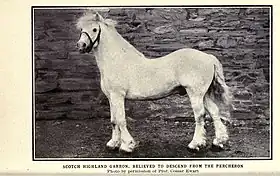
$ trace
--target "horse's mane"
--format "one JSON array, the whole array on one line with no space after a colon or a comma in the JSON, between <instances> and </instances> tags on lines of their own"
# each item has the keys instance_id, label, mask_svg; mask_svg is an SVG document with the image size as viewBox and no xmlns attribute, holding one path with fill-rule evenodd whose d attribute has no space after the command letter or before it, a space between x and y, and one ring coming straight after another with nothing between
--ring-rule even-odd
<instances>
[{"instance_id":1,"label":"horse's mane","mask_svg":"<svg viewBox=\"0 0 280 176\"><path fill-rule=\"evenodd\" d=\"M99 13L92 11L85 11L83 15L79 18L76 24L76 27L79 29L83 28L83 27L91 25L94 22L101 22L110 27L114 27L115 29L115 24L116 26L117 22L111 19L104 19Z\"/></svg>"}]
</instances>

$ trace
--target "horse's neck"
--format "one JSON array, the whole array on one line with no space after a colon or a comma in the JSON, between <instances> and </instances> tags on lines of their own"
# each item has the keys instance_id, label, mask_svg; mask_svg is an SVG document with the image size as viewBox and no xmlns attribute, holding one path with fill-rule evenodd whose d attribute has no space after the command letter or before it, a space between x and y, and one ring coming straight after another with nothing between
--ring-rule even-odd
<instances>
[{"instance_id":1,"label":"horse's neck","mask_svg":"<svg viewBox=\"0 0 280 176\"><path fill-rule=\"evenodd\" d=\"M107 65L111 63L116 63L116 62L124 64L124 62L141 62L145 58L143 54L141 53L134 47L129 43L119 34L117 32L115 29L111 29L108 27L104 26L101 30L101 34L100 43L95 53L95 56L98 63L99 68L102 70Z\"/></svg>"},{"instance_id":2,"label":"horse's neck","mask_svg":"<svg viewBox=\"0 0 280 176\"><path fill-rule=\"evenodd\" d=\"M116 42L116 44L120 44L118 45L120 50L122 50L122 52L124 55L127 51L128 52L132 54L136 54L134 55L139 56L134 58L134 59L139 58L143 59L144 55L140 52L132 45L121 36L115 29L110 29L114 32L111 32L115 35L113 35Z\"/></svg>"}]
</instances>

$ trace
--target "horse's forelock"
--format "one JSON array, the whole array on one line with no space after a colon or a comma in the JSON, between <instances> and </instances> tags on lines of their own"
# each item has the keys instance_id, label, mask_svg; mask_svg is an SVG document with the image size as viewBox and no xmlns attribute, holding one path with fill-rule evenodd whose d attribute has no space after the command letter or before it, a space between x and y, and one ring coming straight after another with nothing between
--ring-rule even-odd
<instances>
[{"instance_id":1,"label":"horse's forelock","mask_svg":"<svg viewBox=\"0 0 280 176\"><path fill-rule=\"evenodd\" d=\"M82 28L91 24L96 21L95 18L96 17L92 14L93 15L86 14L84 15L78 19L77 24L76 23L77 28Z\"/></svg>"},{"instance_id":2,"label":"horse's forelock","mask_svg":"<svg viewBox=\"0 0 280 176\"><path fill-rule=\"evenodd\" d=\"M115 27L115 26L117 23L116 21L109 19L102 19L104 18L100 15L101 18L98 18L97 20L96 15L98 14L99 16L99 14L95 12L96 13L89 12L85 12L83 16L79 18L77 22L76 27L79 29L92 24L94 22L102 22L108 26Z\"/></svg>"}]
</instances>

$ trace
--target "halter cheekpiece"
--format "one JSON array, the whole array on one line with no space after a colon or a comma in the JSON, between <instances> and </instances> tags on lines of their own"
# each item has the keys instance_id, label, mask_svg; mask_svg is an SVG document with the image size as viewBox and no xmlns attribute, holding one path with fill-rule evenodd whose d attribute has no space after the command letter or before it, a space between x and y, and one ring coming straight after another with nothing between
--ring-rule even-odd
<instances>
[{"instance_id":1,"label":"halter cheekpiece","mask_svg":"<svg viewBox=\"0 0 280 176\"><path fill-rule=\"evenodd\" d=\"M94 44L98 42L99 44L100 39L101 29L99 25L99 31L95 40L93 42L89 34L88 33L83 31L82 33L81 31L81 36L83 34L87 35L88 39L89 37L90 43L88 47L87 47L85 51L88 53L93 49L93 46L96 45Z\"/></svg>"}]
</instances>

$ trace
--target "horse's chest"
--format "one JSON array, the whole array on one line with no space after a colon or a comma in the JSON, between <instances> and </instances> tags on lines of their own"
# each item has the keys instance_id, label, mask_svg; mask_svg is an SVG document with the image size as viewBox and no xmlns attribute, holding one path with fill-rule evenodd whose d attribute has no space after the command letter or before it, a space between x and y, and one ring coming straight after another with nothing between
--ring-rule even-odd
<instances>
[{"instance_id":1,"label":"horse's chest","mask_svg":"<svg viewBox=\"0 0 280 176\"><path fill-rule=\"evenodd\" d=\"M101 74L101 88L104 93L107 94L111 92L125 91L123 90L125 90L127 86L127 82L128 82L126 77L122 76L123 74L116 72L109 71L104 74Z\"/></svg>"}]
</instances>

